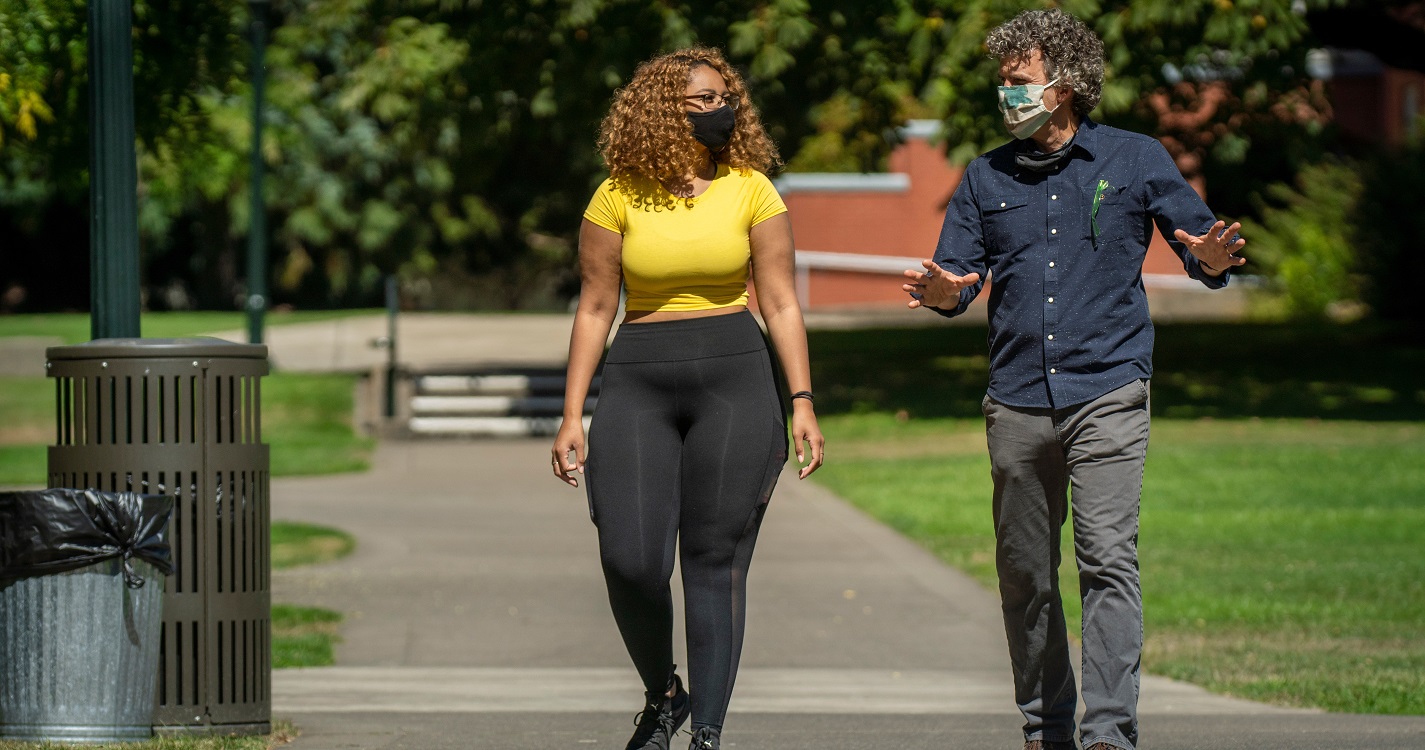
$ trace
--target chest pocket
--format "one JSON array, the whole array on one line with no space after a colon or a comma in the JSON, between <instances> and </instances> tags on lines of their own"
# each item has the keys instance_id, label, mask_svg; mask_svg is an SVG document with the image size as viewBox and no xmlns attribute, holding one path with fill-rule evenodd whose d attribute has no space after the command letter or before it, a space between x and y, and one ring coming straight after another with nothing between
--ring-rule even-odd
<instances>
[{"instance_id":1,"label":"chest pocket","mask_svg":"<svg viewBox=\"0 0 1425 750\"><path fill-rule=\"evenodd\" d=\"M992 257L1016 250L1032 241L1033 230L1031 213L1027 197L1020 195L992 196L981 202L982 228L987 250Z\"/></svg>"},{"instance_id":2,"label":"chest pocket","mask_svg":"<svg viewBox=\"0 0 1425 750\"><path fill-rule=\"evenodd\" d=\"M1098 232L1096 239L1100 246L1129 238L1141 238L1146 230L1146 215L1136 197L1122 188L1108 188L1101 197L1096 217ZM1092 207L1095 191L1090 189L1086 195L1085 205Z\"/></svg>"}]
</instances>

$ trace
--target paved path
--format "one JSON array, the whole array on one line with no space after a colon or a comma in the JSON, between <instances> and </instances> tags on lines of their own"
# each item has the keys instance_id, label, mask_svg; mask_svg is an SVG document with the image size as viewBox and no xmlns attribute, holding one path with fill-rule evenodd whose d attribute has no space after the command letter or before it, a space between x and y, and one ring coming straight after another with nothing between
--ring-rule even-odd
<instances>
[{"instance_id":1,"label":"paved path","mask_svg":"<svg viewBox=\"0 0 1425 750\"><path fill-rule=\"evenodd\" d=\"M359 551L344 561L276 574L274 600L328 607L347 613L335 668L278 671L274 677L274 715L294 718L304 731L293 750L352 748L622 748L642 696L609 613L582 490L565 489L545 473L546 440L383 444L366 475L275 480L273 517L335 525L356 534ZM747 644L724 747L741 749L1017 748L1019 735L996 599L978 585L815 485L785 475L772 503L750 577ZM1192 686L1148 676L1142 684L1145 748L1425 747L1425 719L1338 716L1276 708L1211 695Z\"/></svg>"}]
</instances>

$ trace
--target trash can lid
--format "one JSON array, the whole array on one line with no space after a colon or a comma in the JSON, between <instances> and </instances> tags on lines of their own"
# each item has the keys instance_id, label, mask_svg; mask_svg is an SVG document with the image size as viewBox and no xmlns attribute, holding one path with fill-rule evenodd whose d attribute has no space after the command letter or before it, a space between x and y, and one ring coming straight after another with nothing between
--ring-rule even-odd
<instances>
[{"instance_id":1,"label":"trash can lid","mask_svg":"<svg viewBox=\"0 0 1425 750\"><path fill-rule=\"evenodd\" d=\"M191 337L187 338L117 338L99 339L80 344L46 348L46 357L51 360L85 360L99 358L209 357L255 359L266 359L269 355L267 345L238 343L212 337Z\"/></svg>"}]
</instances>

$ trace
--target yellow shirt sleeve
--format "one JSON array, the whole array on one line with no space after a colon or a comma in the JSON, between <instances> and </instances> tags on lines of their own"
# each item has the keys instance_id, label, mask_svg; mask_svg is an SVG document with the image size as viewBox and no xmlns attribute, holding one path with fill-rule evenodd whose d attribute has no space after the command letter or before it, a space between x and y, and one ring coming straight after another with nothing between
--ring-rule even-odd
<instances>
[{"instance_id":1,"label":"yellow shirt sleeve","mask_svg":"<svg viewBox=\"0 0 1425 750\"><path fill-rule=\"evenodd\" d=\"M754 171L752 178L753 189L752 200L752 217L750 226L754 226L777 215L787 212L788 209L770 180L763 173Z\"/></svg>"},{"instance_id":2,"label":"yellow shirt sleeve","mask_svg":"<svg viewBox=\"0 0 1425 750\"><path fill-rule=\"evenodd\" d=\"M622 194L613 188L611 180L605 180L595 192L583 215L586 219L599 226L623 235L627 228L626 206Z\"/></svg>"}]
</instances>

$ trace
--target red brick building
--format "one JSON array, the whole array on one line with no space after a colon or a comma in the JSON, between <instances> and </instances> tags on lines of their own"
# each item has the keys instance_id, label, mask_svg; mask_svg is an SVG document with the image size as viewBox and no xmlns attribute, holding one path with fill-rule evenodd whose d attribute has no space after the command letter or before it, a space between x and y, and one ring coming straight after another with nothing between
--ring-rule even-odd
<instances>
[{"instance_id":1,"label":"red brick building","mask_svg":"<svg viewBox=\"0 0 1425 750\"><path fill-rule=\"evenodd\" d=\"M1392 67L1370 52L1350 49L1330 49L1313 51L1311 62L1315 77L1326 79L1333 108L1333 120L1344 135L1361 141L1389 146L1401 146L1419 136L1422 116L1425 112L1425 72Z\"/></svg>"}]
</instances>

